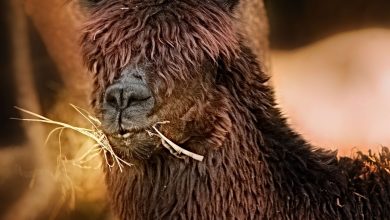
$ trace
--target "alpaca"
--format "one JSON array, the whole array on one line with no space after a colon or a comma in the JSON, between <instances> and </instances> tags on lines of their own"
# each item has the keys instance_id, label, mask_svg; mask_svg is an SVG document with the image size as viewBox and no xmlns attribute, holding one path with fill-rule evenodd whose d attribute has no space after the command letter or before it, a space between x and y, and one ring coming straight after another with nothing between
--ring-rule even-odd
<instances>
[{"instance_id":1,"label":"alpaca","mask_svg":"<svg viewBox=\"0 0 390 220\"><path fill-rule=\"evenodd\" d=\"M390 194L389 153L385 147L380 157L360 154L356 159L345 158L337 159L336 153L313 147L289 127L276 105L272 89L268 84L269 77L262 71L256 57L236 27L234 12L239 0L94 0L87 5L89 13L83 29L82 50L85 63L93 75L92 105L104 131L115 151L121 158L134 164L121 171L117 166L105 170L107 187L113 210L120 219L385 219L390 217ZM163 121L170 121L159 125L159 130L170 139L182 147L205 157L202 163L187 157L178 158L163 147L160 138L148 135L152 125Z\"/></svg>"}]
</instances>

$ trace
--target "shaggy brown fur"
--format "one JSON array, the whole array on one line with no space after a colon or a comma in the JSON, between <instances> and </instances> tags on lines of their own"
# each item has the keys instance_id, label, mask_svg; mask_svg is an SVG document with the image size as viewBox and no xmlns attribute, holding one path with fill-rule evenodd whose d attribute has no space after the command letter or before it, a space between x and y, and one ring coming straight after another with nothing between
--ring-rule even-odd
<instances>
[{"instance_id":1,"label":"shaggy brown fur","mask_svg":"<svg viewBox=\"0 0 390 220\"><path fill-rule=\"evenodd\" d=\"M172 3L153 1L136 0L130 1L112 0L96 8L85 28L86 33L83 38L84 56L87 60L88 68L94 71L99 80L98 86L103 88L110 82L125 68L130 64L134 66L150 63L154 72L166 85L166 89L172 90L174 80L186 81L190 78L195 77L195 71L206 57L216 62L218 57L227 61L235 58L238 47L238 41L233 29L232 16L227 13L215 4L211 4L206 1L196 1L191 4L183 3ZM195 8L193 4L197 4Z\"/></svg>"},{"instance_id":2,"label":"shaggy brown fur","mask_svg":"<svg viewBox=\"0 0 390 220\"><path fill-rule=\"evenodd\" d=\"M146 71L148 85L152 90L157 103L144 127L135 129L127 143L111 140L118 154L136 165L121 173L117 167L106 171L107 184L113 208L120 219L384 219L390 217L390 177L388 171L390 154L386 151L376 160L363 155L355 159L336 159L336 153L314 148L293 131L289 127L276 106L272 90L267 84L268 78L260 69L255 57L235 28L233 8L238 1L220 0L109 0L90 5L90 17L85 27L82 42L84 58L89 69L94 72L95 86L92 102L99 117L102 113L100 107L105 90L125 67L140 68ZM145 129L157 122L169 120L170 124L161 127L162 132L186 149L205 156L205 160L201 163L189 158L178 159L159 146L159 140L147 136Z\"/></svg>"}]
</instances>

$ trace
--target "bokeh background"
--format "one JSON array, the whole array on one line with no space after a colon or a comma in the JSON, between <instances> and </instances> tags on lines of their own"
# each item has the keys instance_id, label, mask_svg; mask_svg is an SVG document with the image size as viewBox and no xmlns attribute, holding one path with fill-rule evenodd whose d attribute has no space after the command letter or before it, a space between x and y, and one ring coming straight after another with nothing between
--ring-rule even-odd
<instances>
[{"instance_id":1,"label":"bokeh background","mask_svg":"<svg viewBox=\"0 0 390 220\"><path fill-rule=\"evenodd\" d=\"M74 0L1 0L0 5L0 215L0 219L20 220L27 219L114 219L109 210L98 156L87 162L88 167L80 167L74 160L84 154L92 144L90 140L69 131L64 131L59 142L58 131L45 143L46 137L54 127L36 123L17 121L10 118L30 118L13 107L18 106L54 119L81 126L91 126L70 107L69 103L88 109L89 76L82 66L78 45L78 35L84 11ZM312 143L317 146L340 151L340 155L352 156L357 151L377 150L382 146L390 146L390 2L386 0L313 0L266 0L265 4L269 22L269 50L264 48L267 54L264 58L268 72L272 77L278 102L293 127Z\"/></svg>"}]
</instances>

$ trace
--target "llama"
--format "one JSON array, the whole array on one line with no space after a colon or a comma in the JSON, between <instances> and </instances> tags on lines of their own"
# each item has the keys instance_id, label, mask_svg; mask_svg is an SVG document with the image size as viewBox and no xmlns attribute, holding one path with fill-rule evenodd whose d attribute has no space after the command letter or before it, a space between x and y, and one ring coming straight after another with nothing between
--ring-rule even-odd
<instances>
[{"instance_id":1,"label":"llama","mask_svg":"<svg viewBox=\"0 0 390 220\"><path fill-rule=\"evenodd\" d=\"M107 187L113 210L120 219L385 219L390 217L390 179L388 160L390 154L385 147L379 158L362 154L354 159L344 158L337 160L336 153L313 147L289 127L276 105L272 89L268 84L269 77L260 69L256 58L235 25L234 9L240 1L236 0L101 0L88 3L89 14L83 30L82 51L86 65L93 74L92 105L105 133L117 154L134 165L121 171L116 166L105 170ZM161 132L183 148L204 156L204 160L200 162L188 157L177 158L163 147L159 138L149 135L148 131L153 125L163 121L170 122L158 125Z\"/></svg>"}]
</instances>

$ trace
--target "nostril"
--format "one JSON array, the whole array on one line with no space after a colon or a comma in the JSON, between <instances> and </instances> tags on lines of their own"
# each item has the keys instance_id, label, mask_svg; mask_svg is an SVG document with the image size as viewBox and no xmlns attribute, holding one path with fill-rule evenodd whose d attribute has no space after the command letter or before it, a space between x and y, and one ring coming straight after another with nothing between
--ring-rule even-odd
<instances>
[{"instance_id":1,"label":"nostril","mask_svg":"<svg viewBox=\"0 0 390 220\"><path fill-rule=\"evenodd\" d=\"M139 105L151 98L150 92L149 91L145 86L138 84L133 84L133 85L125 90L123 94L123 99L127 106L126 107Z\"/></svg>"},{"instance_id":2,"label":"nostril","mask_svg":"<svg viewBox=\"0 0 390 220\"><path fill-rule=\"evenodd\" d=\"M130 97L128 100L128 106L133 106L140 105L144 102L149 101L147 100L151 99L151 96L147 96L149 97L141 98L134 98Z\"/></svg>"},{"instance_id":3,"label":"nostril","mask_svg":"<svg viewBox=\"0 0 390 220\"><path fill-rule=\"evenodd\" d=\"M123 89L115 87L111 87L113 88L108 88L106 92L105 98L104 102L112 107L116 108L120 108L123 104Z\"/></svg>"}]
</instances>

